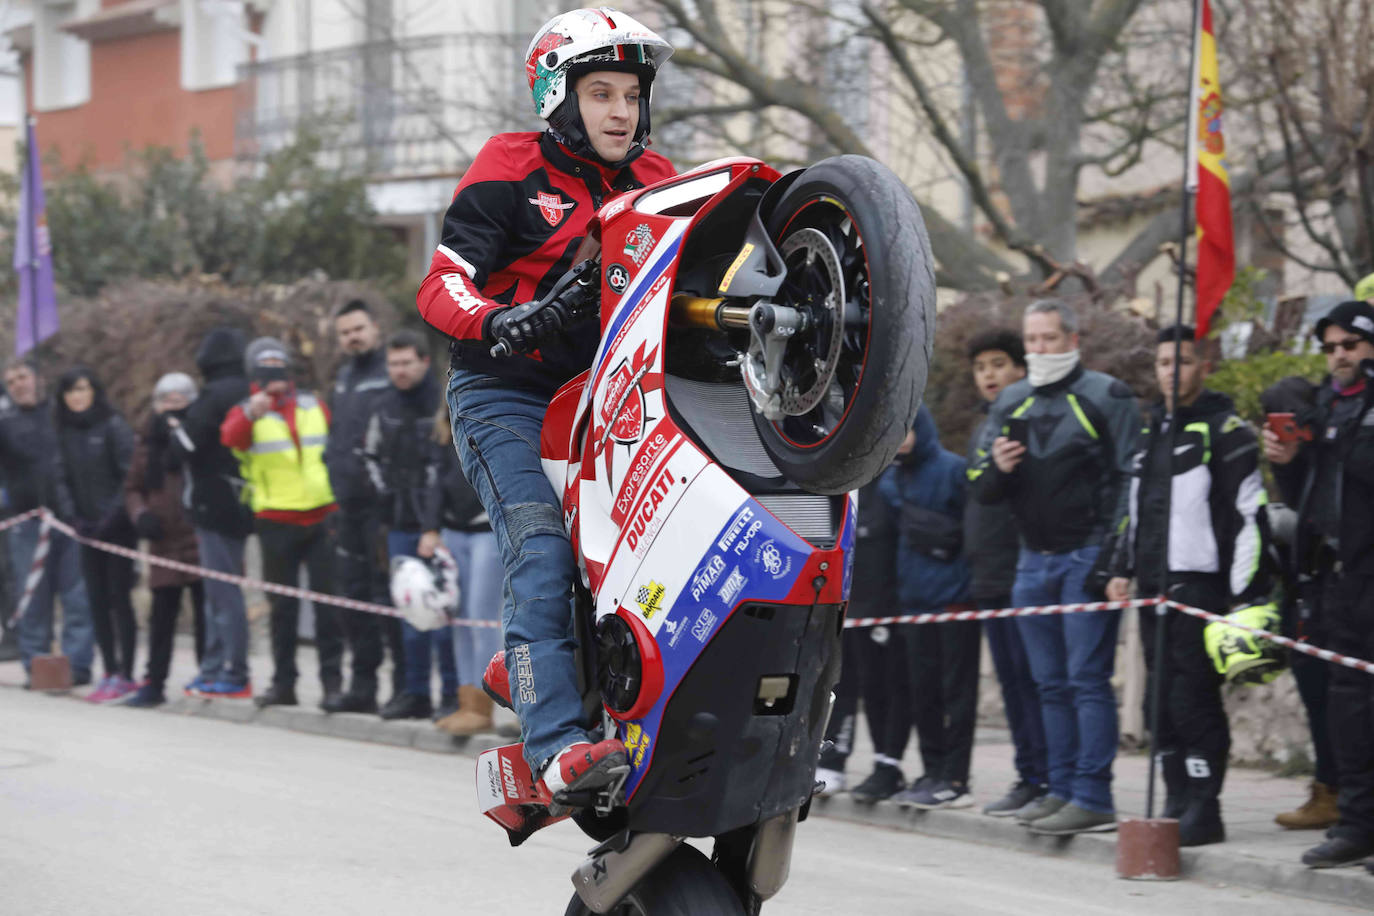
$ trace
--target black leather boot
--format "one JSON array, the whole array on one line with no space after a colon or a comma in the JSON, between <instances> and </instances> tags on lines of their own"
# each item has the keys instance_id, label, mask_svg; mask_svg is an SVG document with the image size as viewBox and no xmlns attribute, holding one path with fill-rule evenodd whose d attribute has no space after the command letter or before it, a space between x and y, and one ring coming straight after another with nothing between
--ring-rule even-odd
<instances>
[{"instance_id":1,"label":"black leather boot","mask_svg":"<svg viewBox=\"0 0 1374 916\"><path fill-rule=\"evenodd\" d=\"M1190 753L1183 761L1188 783L1185 806L1179 817L1179 841L1182 848L1222 842L1226 839L1224 825L1221 818L1219 798L1226 770L1226 761L1212 758L1196 753Z\"/></svg>"}]
</instances>

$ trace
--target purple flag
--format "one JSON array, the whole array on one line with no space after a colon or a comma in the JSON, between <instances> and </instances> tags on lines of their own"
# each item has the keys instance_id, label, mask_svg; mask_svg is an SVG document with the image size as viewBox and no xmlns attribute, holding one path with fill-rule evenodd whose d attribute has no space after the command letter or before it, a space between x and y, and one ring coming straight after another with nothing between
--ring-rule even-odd
<instances>
[{"instance_id":1,"label":"purple flag","mask_svg":"<svg viewBox=\"0 0 1374 916\"><path fill-rule=\"evenodd\" d=\"M50 244L41 174L41 167L32 118L27 122L26 163L21 182L21 195L13 265L18 274L19 299L17 311L16 354L21 356L58 331L59 327Z\"/></svg>"}]
</instances>

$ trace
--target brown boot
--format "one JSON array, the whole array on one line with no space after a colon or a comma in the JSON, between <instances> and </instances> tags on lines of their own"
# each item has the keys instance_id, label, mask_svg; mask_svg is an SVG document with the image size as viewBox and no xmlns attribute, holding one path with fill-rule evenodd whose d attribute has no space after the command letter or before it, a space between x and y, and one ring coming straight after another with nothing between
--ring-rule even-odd
<instances>
[{"instance_id":1,"label":"brown boot","mask_svg":"<svg viewBox=\"0 0 1374 916\"><path fill-rule=\"evenodd\" d=\"M459 707L458 711L436 721L436 727L455 737L467 737L482 733L494 732L492 714L494 702L478 687L467 684L459 687Z\"/></svg>"},{"instance_id":2,"label":"brown boot","mask_svg":"<svg viewBox=\"0 0 1374 916\"><path fill-rule=\"evenodd\" d=\"M1288 829L1323 829L1336 824L1339 820L1336 790L1322 783L1313 781L1309 799L1295 811L1282 813L1276 816L1275 821L1281 826Z\"/></svg>"}]
</instances>

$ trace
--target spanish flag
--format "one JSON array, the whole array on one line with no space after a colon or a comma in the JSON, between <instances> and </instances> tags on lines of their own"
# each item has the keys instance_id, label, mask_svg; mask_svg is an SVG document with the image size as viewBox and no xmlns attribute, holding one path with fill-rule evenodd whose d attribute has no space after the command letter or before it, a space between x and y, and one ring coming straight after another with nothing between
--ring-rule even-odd
<instances>
[{"instance_id":1,"label":"spanish flag","mask_svg":"<svg viewBox=\"0 0 1374 916\"><path fill-rule=\"evenodd\" d=\"M1189 190L1195 194L1197 232L1196 297L1196 331L1199 338L1207 334L1211 319L1234 278L1235 260L1229 184L1222 127L1223 104L1219 80L1216 46L1209 0L1200 0L1195 27L1195 58L1190 117L1188 178Z\"/></svg>"}]
</instances>

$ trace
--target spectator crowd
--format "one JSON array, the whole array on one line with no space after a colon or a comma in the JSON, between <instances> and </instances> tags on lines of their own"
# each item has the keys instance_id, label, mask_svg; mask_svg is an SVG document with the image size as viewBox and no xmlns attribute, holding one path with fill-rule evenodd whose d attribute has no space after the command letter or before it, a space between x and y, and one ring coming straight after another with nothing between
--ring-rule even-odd
<instances>
[{"instance_id":1,"label":"spectator crowd","mask_svg":"<svg viewBox=\"0 0 1374 916\"><path fill-rule=\"evenodd\" d=\"M1025 308L1021 330L985 329L967 345L969 369L986 414L964 458L943 448L931 413L922 407L893 465L861 493L850 618L1160 598L1219 614L1255 611L1293 637L1358 658L1374 656L1374 276L1314 327L1329 373L1321 382L1287 378L1264 393L1267 425L1258 435L1227 396L1207 388L1208 354L1188 325L1160 330L1154 363L1161 399L1143 409L1126 383L1082 366L1077 315L1063 302L1044 299ZM981 630L985 632L1014 748L1016 779L1002 796L984 803L984 815L1013 818L1033 833L1057 836L1116 829L1112 770L1120 737L1113 684L1121 610L857 628L845 631L843 672L818 775L826 795L847 791L855 801L924 809L973 807L970 770L977 707ZM1160 697L1153 743L1165 790L1163 815L1178 820L1182 846L1224 842L1221 796L1232 741L1221 691L1229 675L1240 683L1276 674L1282 653L1259 642L1216 644L1203 621L1156 604L1138 609L1150 695ZM1307 802L1275 818L1284 828L1328 831L1301 859L1310 868L1374 862L1374 676L1293 652L1291 663L1309 722L1317 769ZM852 786L845 770L861 705L875 751L873 771ZM901 760L913 728L919 744L919 776L908 781ZM1269 502L1260 457L1268 460L1281 501Z\"/></svg>"},{"instance_id":2,"label":"spectator crowd","mask_svg":"<svg viewBox=\"0 0 1374 916\"><path fill-rule=\"evenodd\" d=\"M1215 613L1272 605L1288 634L1362 659L1374 656L1374 303L1357 299L1335 306L1314 329L1330 374L1319 383L1289 378L1264 393L1270 423L1258 435L1227 396L1207 388L1208 354L1187 325L1159 331L1155 365L1161 400L1143 409L1124 382L1084 367L1075 311L1056 299L1029 304L1020 329L986 329L967 345L969 373L987 414L963 457L944 448L931 410L922 406L893 465L861 492L850 617L1164 597ZM226 328L211 331L195 356L201 379L166 373L151 390L152 416L137 434L108 400L98 374L80 365L61 373L51 403L35 365L19 359L5 367L0 442L7 517L44 505L87 537L242 576L247 536L257 533L266 581L369 602L390 603L387 566L401 557L450 557L460 575L458 618L497 620L505 572L482 505L461 471L425 335L402 329L386 337L366 303L354 300L337 311L333 326L346 359L326 394L298 388L288 346ZM921 809L974 807L970 774L984 631L1015 750L1016 781L981 810L1051 836L1115 829L1112 771L1120 737L1113 677L1122 611L847 629L841 682L818 772L827 793ZM271 681L255 690L248 674L248 612L239 586L152 565L145 668L138 675L133 560L54 536L33 592L14 583L18 654L24 665L52 649L55 602L61 602L61 647L90 702L149 707L164 703L178 612L191 605L198 671L181 691L210 699L250 699L261 707L297 705L299 600L270 595ZM455 736L492 730L492 704L480 686L485 662L502 645L496 628L416 629L399 619L315 602L312 630L325 711L428 720ZM1203 621L1151 605L1138 610L1147 669L1161 696L1154 743L1165 789L1164 816L1178 818L1183 846L1225 841L1221 796L1231 742L1222 693L1227 665L1207 652ZM1308 802L1276 818L1285 828L1329 831L1302 859L1317 868L1374 858L1374 677L1295 654L1291 663L1308 716L1317 769ZM41 522L34 517L8 530L9 565L19 578L34 562ZM861 708L875 749L873 771L850 787L845 770ZM902 761L914 728L920 775L907 780ZM1282 503L1267 499L1261 459L1267 462ZM390 655L390 696L379 705L380 671Z\"/></svg>"},{"instance_id":3,"label":"spectator crowd","mask_svg":"<svg viewBox=\"0 0 1374 916\"><path fill-rule=\"evenodd\" d=\"M62 372L50 403L36 365L20 358L6 365L0 417L0 462L9 516L45 505L84 537L132 549L144 540L151 555L242 577L249 534L259 537L264 581L384 605L391 604L387 565L404 555L456 564L461 604L454 616L498 620L502 572L492 533L475 495L458 467L424 335L403 328L386 338L367 303L353 299L335 312L334 328L346 359L326 397L297 387L290 351L281 341L220 327L207 334L196 355L201 383L178 371L161 376L151 393L152 414L138 434L110 403L97 373L81 365ZM54 601L61 606L61 646L76 685L94 685L86 700L140 707L164 704L177 620L185 604L192 608L197 674L180 689L187 695L215 699L250 699L259 706L296 706L297 652L302 628L298 599L271 593L269 627L273 668L269 685L254 692L249 675L249 618L239 585L150 564L147 584L151 595L145 667L138 678L133 560L59 536L49 537L41 575L26 596L22 576L35 562L42 522L32 517L7 534L16 627L3 648L26 667L53 647ZM438 728L460 737L492 730L492 703L478 686L486 660L500 648L498 629L465 627L462 636L418 631L400 619L314 601L311 628L326 712L374 713L385 719L433 719ZM393 690L379 707L379 671L389 650Z\"/></svg>"}]
</instances>

